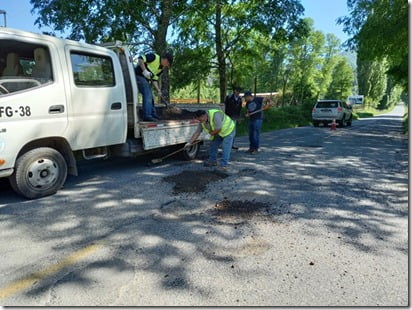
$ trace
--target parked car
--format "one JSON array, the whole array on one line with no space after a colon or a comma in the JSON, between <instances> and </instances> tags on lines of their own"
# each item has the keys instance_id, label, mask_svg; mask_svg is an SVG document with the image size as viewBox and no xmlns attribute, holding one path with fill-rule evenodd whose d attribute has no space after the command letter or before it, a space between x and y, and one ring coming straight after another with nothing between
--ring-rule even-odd
<instances>
[{"instance_id":1,"label":"parked car","mask_svg":"<svg viewBox=\"0 0 412 310\"><path fill-rule=\"evenodd\" d=\"M339 100L318 100L314 106L312 110L312 121L314 126L318 127L320 123L323 123L325 127L335 119L338 124L342 127L346 126L351 126L352 122L352 107L346 104L346 102Z\"/></svg>"}]
</instances>

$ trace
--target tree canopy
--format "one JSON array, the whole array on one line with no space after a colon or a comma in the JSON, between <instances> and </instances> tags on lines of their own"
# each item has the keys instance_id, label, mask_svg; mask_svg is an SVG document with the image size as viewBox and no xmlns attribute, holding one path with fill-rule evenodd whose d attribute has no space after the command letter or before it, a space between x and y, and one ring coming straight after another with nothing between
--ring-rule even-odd
<instances>
[{"instance_id":1,"label":"tree canopy","mask_svg":"<svg viewBox=\"0 0 412 310\"><path fill-rule=\"evenodd\" d=\"M387 58L388 64L388 74L398 83L399 83L407 89L408 79L408 2L404 0L347 0L350 16L340 18L339 22L344 25L344 30L353 37L348 42L349 47L357 51L359 58L372 61L373 60L381 61Z\"/></svg>"}]
</instances>

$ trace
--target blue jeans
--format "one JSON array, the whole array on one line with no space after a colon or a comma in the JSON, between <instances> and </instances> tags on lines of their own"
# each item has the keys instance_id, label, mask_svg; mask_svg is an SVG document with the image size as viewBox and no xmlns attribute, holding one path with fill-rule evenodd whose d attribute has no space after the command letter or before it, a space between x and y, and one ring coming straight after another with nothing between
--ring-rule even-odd
<instances>
[{"instance_id":1,"label":"blue jeans","mask_svg":"<svg viewBox=\"0 0 412 310\"><path fill-rule=\"evenodd\" d=\"M154 104L154 99L150 85L146 78L142 76L136 76L137 84L139 92L142 94L143 100L143 117L144 119L151 118L158 118Z\"/></svg>"},{"instance_id":2,"label":"blue jeans","mask_svg":"<svg viewBox=\"0 0 412 310\"><path fill-rule=\"evenodd\" d=\"M254 120L249 120L249 133L250 149L257 150L259 149L260 143L259 136L263 121L262 119L258 119Z\"/></svg>"},{"instance_id":3,"label":"blue jeans","mask_svg":"<svg viewBox=\"0 0 412 310\"><path fill-rule=\"evenodd\" d=\"M229 161L234 138L235 134L235 130L233 130L230 134L223 138L219 136L215 136L213 140L211 141L209 159L210 162L214 162L217 161L218 147L222 144L222 152L221 166L227 166Z\"/></svg>"}]
</instances>

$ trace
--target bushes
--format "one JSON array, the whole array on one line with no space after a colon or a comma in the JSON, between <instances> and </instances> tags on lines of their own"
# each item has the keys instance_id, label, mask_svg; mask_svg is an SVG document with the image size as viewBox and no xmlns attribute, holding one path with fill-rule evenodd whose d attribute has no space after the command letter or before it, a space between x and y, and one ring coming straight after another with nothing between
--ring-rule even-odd
<instances>
[{"instance_id":1,"label":"bushes","mask_svg":"<svg viewBox=\"0 0 412 310\"><path fill-rule=\"evenodd\" d=\"M280 129L297 127L309 125L311 122L311 113L312 105L309 109L307 103L299 106L291 106L271 108L264 112L264 120L262 130L264 132ZM244 117L244 119L238 122L237 129L237 135L239 136L248 134L248 118ZM242 109L242 115L245 115L245 109Z\"/></svg>"}]
</instances>

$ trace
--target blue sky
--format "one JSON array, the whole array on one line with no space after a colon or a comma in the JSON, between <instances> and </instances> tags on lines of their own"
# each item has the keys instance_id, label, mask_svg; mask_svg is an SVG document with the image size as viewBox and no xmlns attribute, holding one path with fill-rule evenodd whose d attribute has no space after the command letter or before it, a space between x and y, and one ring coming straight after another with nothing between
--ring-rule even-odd
<instances>
[{"instance_id":1,"label":"blue sky","mask_svg":"<svg viewBox=\"0 0 412 310\"><path fill-rule=\"evenodd\" d=\"M346 0L301 0L302 5L305 7L305 17L311 17L314 21L315 29L327 33L334 33L342 42L349 38L342 30L342 26L336 24L336 20L337 18L348 14L346 3ZM29 0L0 0L0 9L7 11L7 27L36 32L47 31L51 32L51 28L42 28L41 30L36 26L34 24L36 17L31 14L32 5L31 5ZM0 14L0 25L3 26L3 16Z\"/></svg>"},{"instance_id":2,"label":"blue sky","mask_svg":"<svg viewBox=\"0 0 412 310\"><path fill-rule=\"evenodd\" d=\"M336 21L338 18L349 14L347 7L347 0L300 0L305 9L304 17L311 17L314 21L314 28L321 31L326 34L327 33L333 33L340 39L342 43L349 38L346 33L344 33L342 29L342 25L337 25Z\"/></svg>"}]
</instances>

